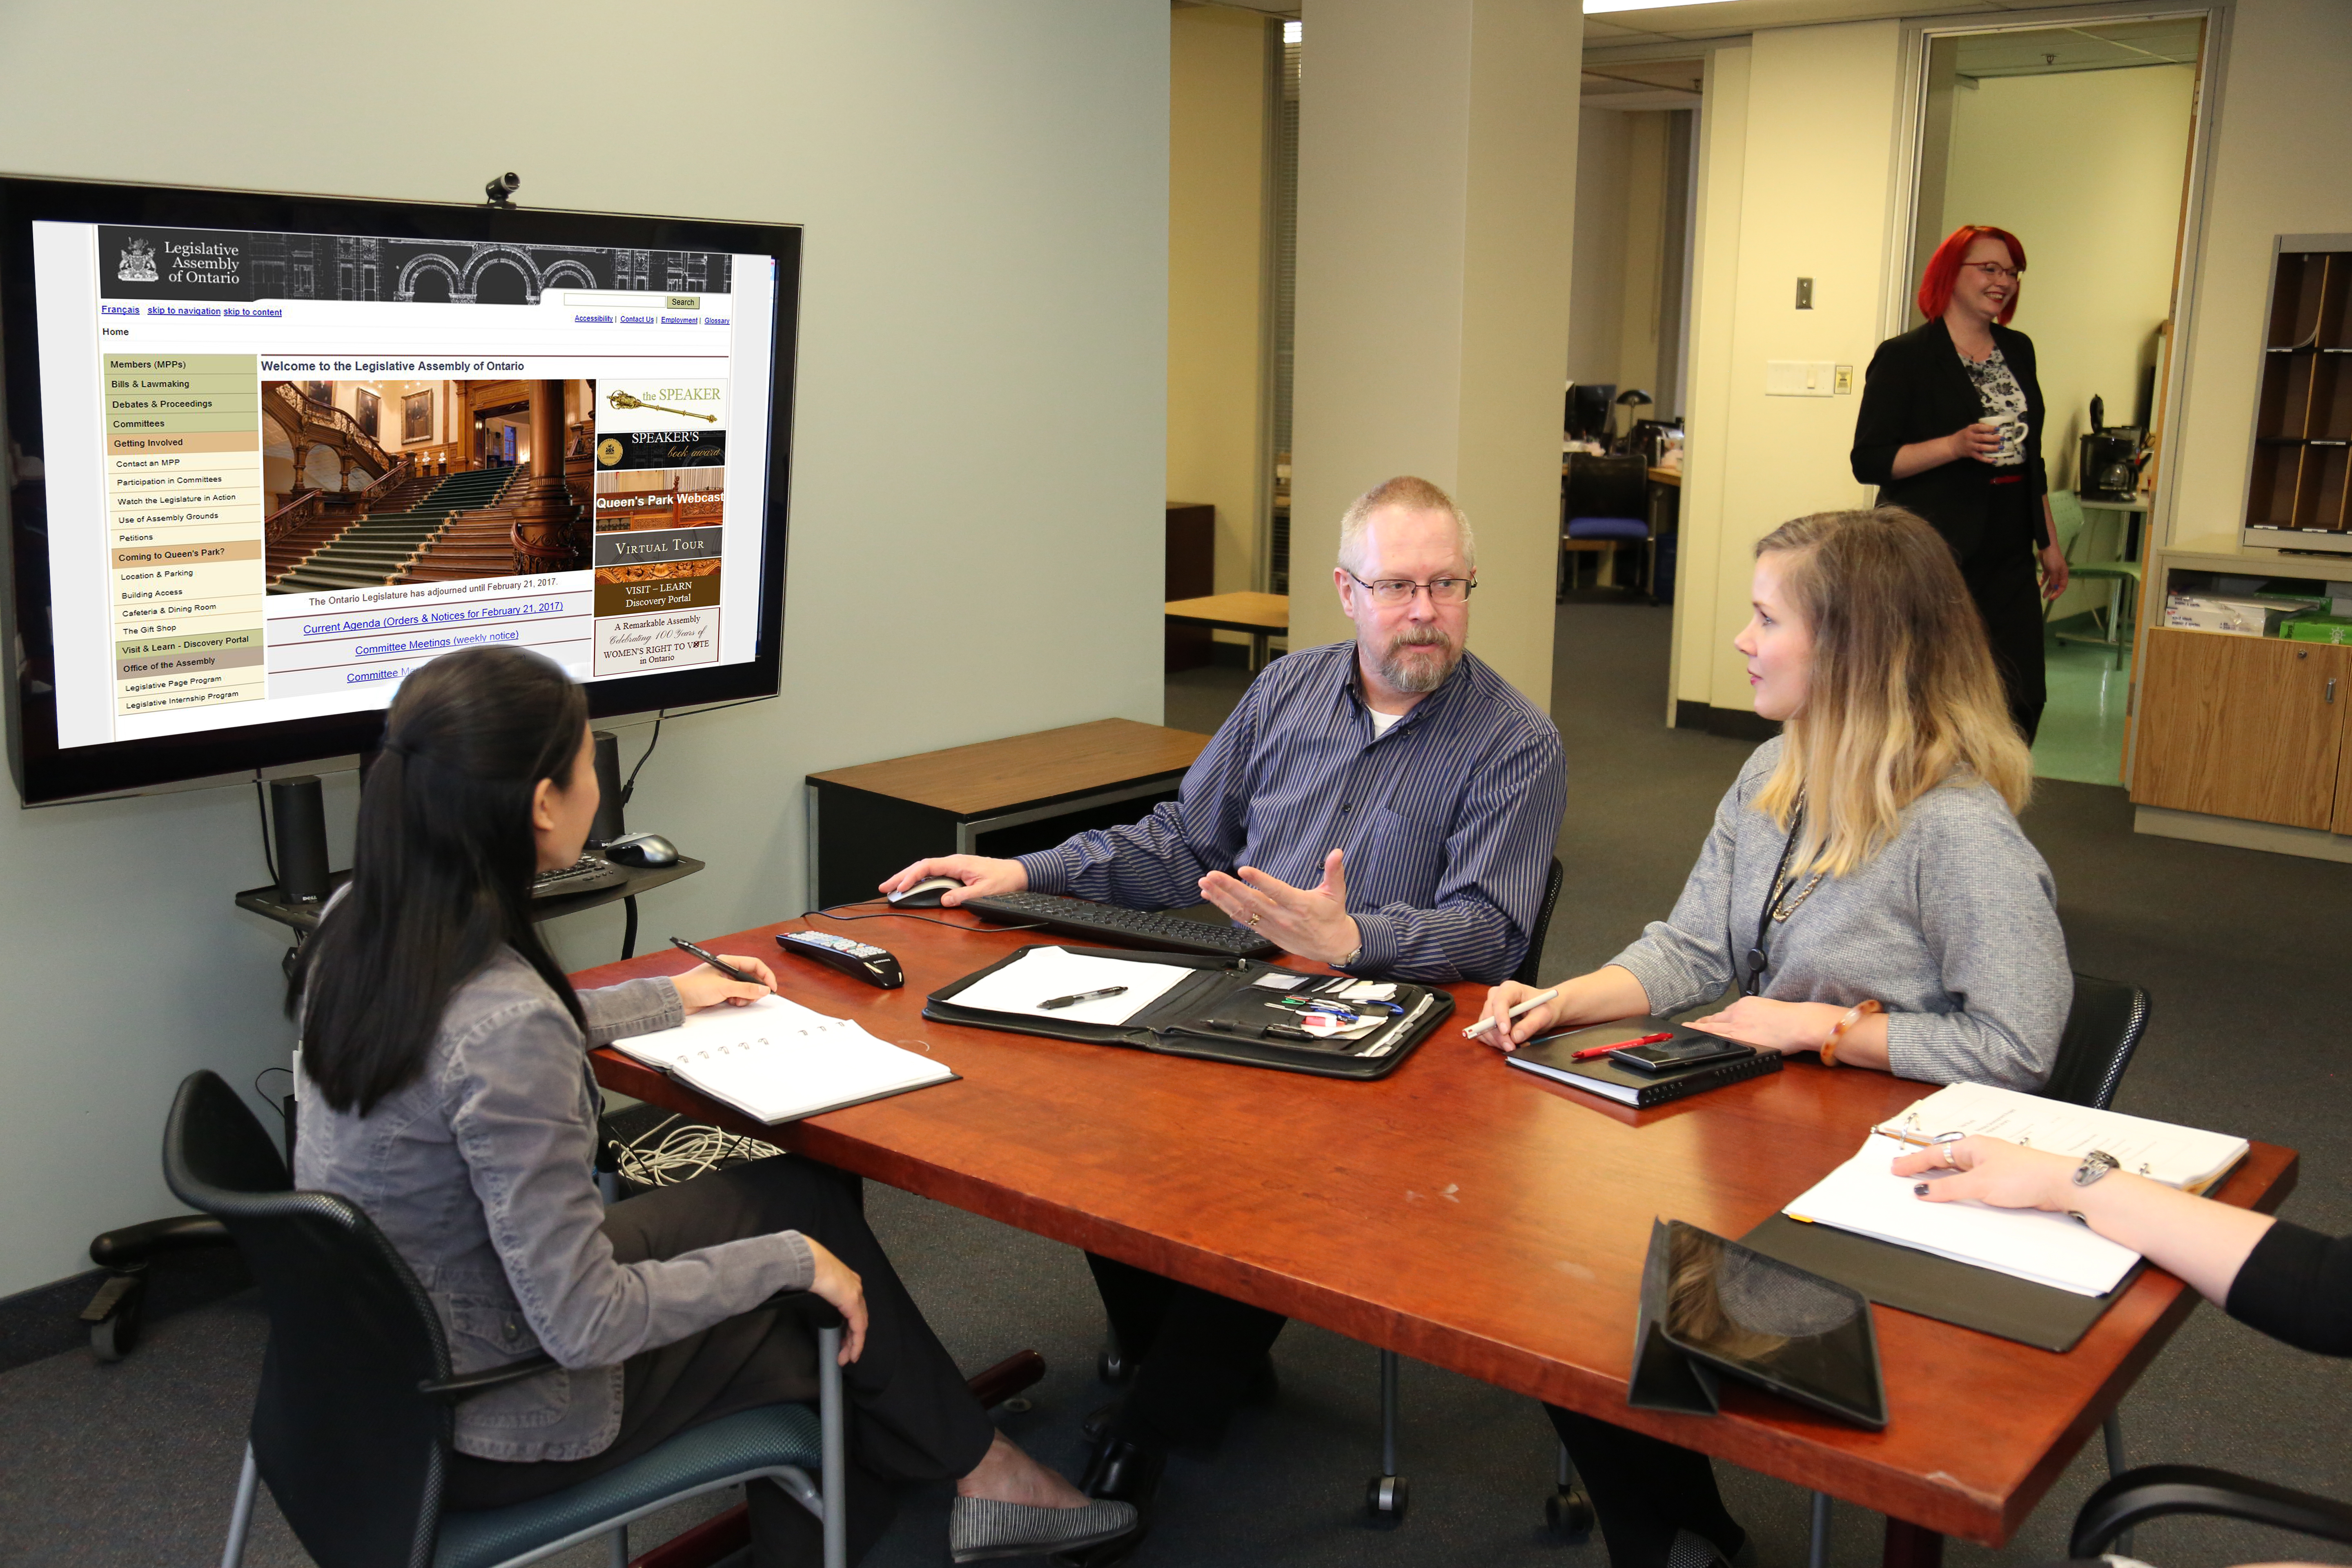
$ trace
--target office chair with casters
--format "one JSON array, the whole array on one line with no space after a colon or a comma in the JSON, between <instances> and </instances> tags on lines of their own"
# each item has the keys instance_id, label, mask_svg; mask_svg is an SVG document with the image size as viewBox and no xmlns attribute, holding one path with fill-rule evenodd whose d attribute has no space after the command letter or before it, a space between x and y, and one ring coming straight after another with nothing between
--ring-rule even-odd
<instances>
[{"instance_id":1,"label":"office chair with casters","mask_svg":"<svg viewBox=\"0 0 2352 1568\"><path fill-rule=\"evenodd\" d=\"M1383 1349L1380 1352L1382 1467L1367 1486L1367 1511L1375 1525L1390 1529L1401 1523L1409 1505L1409 1482L1398 1473L1397 1437L1401 1362L1396 1352ZM1565 1446L1560 1448L1557 1489L1546 1502L1546 1518L1556 1535L1579 1538L1590 1531L1593 1519L1591 1505L1576 1485ZM1555 856L1549 863L1540 906L1530 930L1528 950L1512 979L1524 985L1535 986L1546 938L1564 876L1562 862Z\"/></svg>"},{"instance_id":2,"label":"office chair with casters","mask_svg":"<svg viewBox=\"0 0 2352 1568\"><path fill-rule=\"evenodd\" d=\"M2168 1515L2191 1514L2235 1519L2352 1546L2352 1504L2213 1468L2177 1465L2142 1467L2115 1477L2093 1493L2078 1512L2070 1537L2069 1557L2085 1560L2100 1556L2111 1543L2126 1542L2136 1524Z\"/></svg>"},{"instance_id":3,"label":"office chair with casters","mask_svg":"<svg viewBox=\"0 0 2352 1568\"><path fill-rule=\"evenodd\" d=\"M2109 1109L2122 1077L2145 1032L2150 1008L2149 993L2137 986L2079 973L2073 974L2074 996L2051 1075L2041 1092L2044 1097L2094 1109ZM2103 1440L2111 1477L2122 1479L2126 1469L2119 1413L2110 1412L2102 1424ZM1812 1561L1817 1566L1826 1563L1829 1513L1827 1494L1814 1493ZM2128 1520L2122 1525L2124 1552L2129 1552Z\"/></svg>"},{"instance_id":4,"label":"office chair with casters","mask_svg":"<svg viewBox=\"0 0 2352 1568\"><path fill-rule=\"evenodd\" d=\"M168 1119L163 1158L167 1184L181 1201L223 1221L257 1276L271 1331L222 1565L238 1568L259 1479L264 1479L298 1539L321 1568L517 1568L598 1536L609 1540L614 1565L626 1563L628 1523L686 1498L761 1478L773 1480L824 1521L825 1568L846 1568L839 1317L820 1300L797 1294L774 1300L806 1311L818 1328L819 1412L794 1404L756 1407L687 1431L635 1460L548 1497L490 1510L445 1510L441 1500L457 1402L552 1368L545 1353L485 1371L454 1376L440 1321L404 1261L357 1205L333 1194L291 1190L284 1163L251 1112L218 1076L203 1070L184 1080Z\"/></svg>"},{"instance_id":5,"label":"office chair with casters","mask_svg":"<svg viewBox=\"0 0 2352 1568\"><path fill-rule=\"evenodd\" d=\"M1649 520L1647 460L1639 456L1606 457L1571 456L1564 486L1564 514L1561 596L1568 587L1566 563L1570 553L1605 546L1612 552L1630 544L1645 545L1643 584L1645 594L1653 586L1654 542Z\"/></svg>"}]
</instances>

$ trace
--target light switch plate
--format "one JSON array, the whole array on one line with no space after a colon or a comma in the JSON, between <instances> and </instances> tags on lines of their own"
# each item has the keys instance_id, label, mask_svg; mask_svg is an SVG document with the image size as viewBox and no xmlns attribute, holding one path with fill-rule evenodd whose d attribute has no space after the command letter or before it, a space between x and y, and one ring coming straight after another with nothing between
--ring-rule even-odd
<instances>
[{"instance_id":1,"label":"light switch plate","mask_svg":"<svg viewBox=\"0 0 2352 1568\"><path fill-rule=\"evenodd\" d=\"M1833 363L1788 360L1768 360L1766 395L1829 397L1835 395L1836 367Z\"/></svg>"}]
</instances>

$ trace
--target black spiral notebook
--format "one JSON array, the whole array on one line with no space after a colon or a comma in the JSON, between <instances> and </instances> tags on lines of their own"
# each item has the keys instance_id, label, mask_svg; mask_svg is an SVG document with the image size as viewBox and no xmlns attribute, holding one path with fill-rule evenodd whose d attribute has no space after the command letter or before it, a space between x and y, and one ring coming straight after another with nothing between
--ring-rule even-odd
<instances>
[{"instance_id":1,"label":"black spiral notebook","mask_svg":"<svg viewBox=\"0 0 2352 1568\"><path fill-rule=\"evenodd\" d=\"M1784 1059L1780 1053L1745 1047L1750 1053L1739 1058L1675 1071L1647 1073L1622 1067L1604 1056L1580 1062L1572 1059L1577 1051L1654 1034L1672 1033L1675 1040L1717 1038L1652 1017L1639 1017L1537 1038L1505 1058L1513 1068L1639 1109L1653 1107L1713 1089L1780 1071Z\"/></svg>"}]
</instances>

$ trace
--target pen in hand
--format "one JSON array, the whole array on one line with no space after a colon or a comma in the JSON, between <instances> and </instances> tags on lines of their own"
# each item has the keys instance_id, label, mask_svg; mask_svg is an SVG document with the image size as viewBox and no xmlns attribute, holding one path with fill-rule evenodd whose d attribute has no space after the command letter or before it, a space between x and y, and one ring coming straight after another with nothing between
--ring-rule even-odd
<instances>
[{"instance_id":1,"label":"pen in hand","mask_svg":"<svg viewBox=\"0 0 2352 1568\"><path fill-rule=\"evenodd\" d=\"M1116 985L1097 990L1054 998L1041 1002L1038 1005L1045 1009L1059 1009L1080 1003L1118 995L1128 992L1129 986Z\"/></svg>"},{"instance_id":2,"label":"pen in hand","mask_svg":"<svg viewBox=\"0 0 2352 1568\"><path fill-rule=\"evenodd\" d=\"M704 949L681 938L674 936L669 939L672 945L690 954L730 980L744 984L765 985L759 976L745 972L722 961Z\"/></svg>"},{"instance_id":3,"label":"pen in hand","mask_svg":"<svg viewBox=\"0 0 2352 1568\"><path fill-rule=\"evenodd\" d=\"M1555 999L1559 993L1555 987L1528 998L1510 1010L1509 1017L1516 1018L1537 1006ZM1476 1039L1490 1028L1493 1020L1484 1017L1463 1031L1465 1038Z\"/></svg>"}]
</instances>

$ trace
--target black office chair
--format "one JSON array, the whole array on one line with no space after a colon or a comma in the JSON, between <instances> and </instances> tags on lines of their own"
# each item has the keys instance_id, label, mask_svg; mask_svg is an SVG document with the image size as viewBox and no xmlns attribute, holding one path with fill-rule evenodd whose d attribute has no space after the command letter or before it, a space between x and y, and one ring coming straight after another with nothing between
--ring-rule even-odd
<instances>
[{"instance_id":1,"label":"black office chair","mask_svg":"<svg viewBox=\"0 0 2352 1568\"><path fill-rule=\"evenodd\" d=\"M2074 998L2051 1077L2041 1092L2042 1096L2089 1108L2107 1109L2145 1031L2150 1005L2149 994L2140 987L2075 973Z\"/></svg>"},{"instance_id":2,"label":"black office chair","mask_svg":"<svg viewBox=\"0 0 2352 1568\"><path fill-rule=\"evenodd\" d=\"M1531 928L1528 948L1521 963L1512 978L1519 984L1531 986L1538 984L1538 970L1564 874L1561 861L1555 856L1550 862L1539 908Z\"/></svg>"},{"instance_id":3,"label":"black office chair","mask_svg":"<svg viewBox=\"0 0 2352 1568\"><path fill-rule=\"evenodd\" d=\"M1382 1467L1367 1486L1367 1509L1373 1523L1390 1529L1402 1522L1409 1503L1409 1483L1398 1472L1398 1441L1400 1361L1396 1352L1383 1349L1380 1352ZM1555 856L1549 863L1540 905L1531 928L1528 949L1513 979L1522 984L1535 986L1548 931L1564 877L1562 862ZM1574 1535L1589 1530L1591 1521L1590 1505L1574 1488L1563 1448L1558 1491L1546 1506L1555 1531Z\"/></svg>"},{"instance_id":4,"label":"black office chair","mask_svg":"<svg viewBox=\"0 0 2352 1568\"><path fill-rule=\"evenodd\" d=\"M2076 1517L2070 1539L2069 1558L2087 1560L2100 1556L2111 1542L2127 1542L2136 1524L2168 1515L2194 1514L2237 1519L2352 1546L2352 1504L2201 1466L2147 1466L2114 1477L2085 1501Z\"/></svg>"},{"instance_id":5,"label":"black office chair","mask_svg":"<svg viewBox=\"0 0 2352 1568\"><path fill-rule=\"evenodd\" d=\"M825 1568L846 1568L838 1316L814 1297L790 1296L818 1325L821 1413L793 1404L759 1407L699 1426L602 1476L534 1501L488 1510L445 1511L441 1500L457 1402L553 1367L544 1353L474 1374L453 1375L440 1321L404 1261L357 1205L334 1194L292 1190L286 1166L256 1118L221 1078L203 1070L184 1079L168 1118L163 1159L167 1184L180 1200L224 1221L258 1281L272 1324L223 1565L240 1564L257 1481L263 1476L297 1537L320 1568L514 1568L603 1535L616 1566L627 1563L627 1523L683 1499L762 1477L775 1481L824 1521Z\"/></svg>"}]
</instances>

